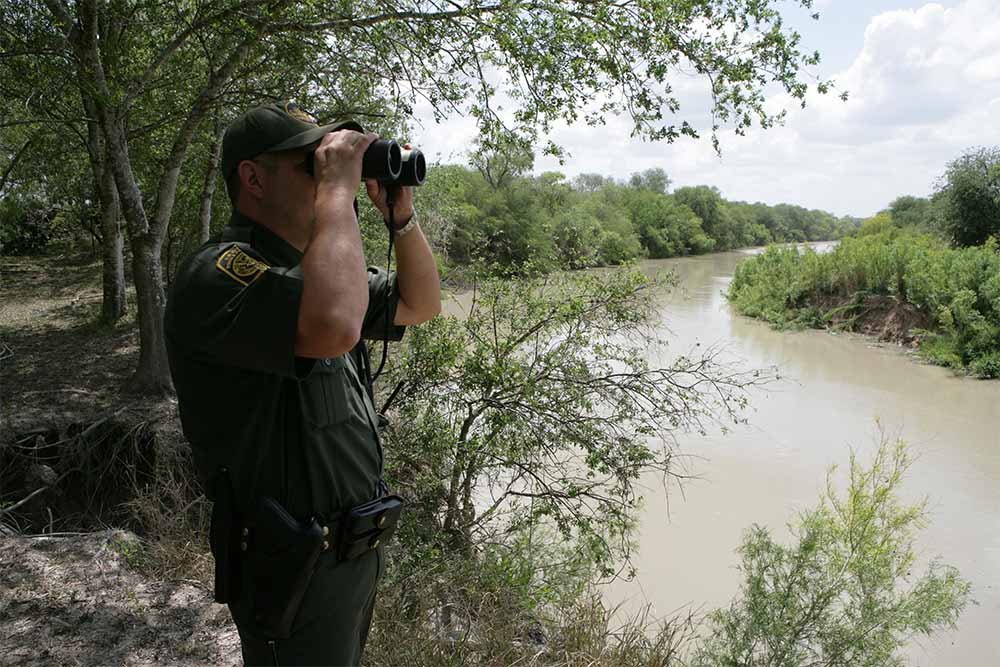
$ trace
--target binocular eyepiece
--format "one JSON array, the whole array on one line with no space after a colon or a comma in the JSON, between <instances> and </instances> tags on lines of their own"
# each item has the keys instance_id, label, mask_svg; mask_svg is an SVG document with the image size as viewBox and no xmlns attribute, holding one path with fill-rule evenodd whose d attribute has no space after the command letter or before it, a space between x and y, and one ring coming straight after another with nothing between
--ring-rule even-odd
<instances>
[{"instance_id":1,"label":"binocular eyepiece","mask_svg":"<svg viewBox=\"0 0 1000 667\"><path fill-rule=\"evenodd\" d=\"M378 139L369 146L362 157L362 179L376 179L382 183L403 186L421 186L426 176L426 163L423 153L417 149L402 149L395 140ZM314 152L309 152L306 157L305 168L310 177L314 175Z\"/></svg>"}]
</instances>

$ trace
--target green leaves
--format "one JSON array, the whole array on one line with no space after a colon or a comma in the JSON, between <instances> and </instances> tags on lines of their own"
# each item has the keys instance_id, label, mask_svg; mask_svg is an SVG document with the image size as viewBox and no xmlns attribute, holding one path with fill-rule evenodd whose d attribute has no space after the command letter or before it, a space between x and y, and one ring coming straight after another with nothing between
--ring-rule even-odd
<instances>
[{"instance_id":1,"label":"green leaves","mask_svg":"<svg viewBox=\"0 0 1000 667\"><path fill-rule=\"evenodd\" d=\"M984 244L990 236L1000 236L1000 147L972 148L950 163L937 185L937 196L943 203L943 221L945 230L956 246L972 246Z\"/></svg>"},{"instance_id":2,"label":"green leaves","mask_svg":"<svg viewBox=\"0 0 1000 667\"><path fill-rule=\"evenodd\" d=\"M925 503L907 504L899 499L900 484L912 461L903 443L882 442L869 467L862 467L852 453L847 490L843 495L835 491L831 470L827 491L817 507L804 513L791 524L793 543L786 546L773 541L767 529L755 526L748 530L739 549L744 580L740 593L728 607L709 614L710 636L698 649L692 665L765 665L772 667L883 665L902 664L898 652L911 636L953 627L970 599L970 586L954 568L933 560L920 577L914 573L917 556L913 545L917 531L927 523Z\"/></svg>"},{"instance_id":3,"label":"green leaves","mask_svg":"<svg viewBox=\"0 0 1000 667\"><path fill-rule=\"evenodd\" d=\"M1000 262L994 241L982 247L950 249L938 238L895 227L885 212L862 225L859 238L845 238L834 251L824 254L771 247L764 253L740 263L728 291L728 299L740 313L766 320L778 326L823 326L833 319L850 328L855 320L841 317L847 312L862 313L880 298L891 300L892 306L918 312L912 326L929 328L933 323L936 331L901 331L900 337L919 336L921 353L934 362L960 370L967 369L982 377L995 377L994 355L1000 354Z\"/></svg>"},{"instance_id":4,"label":"green leaves","mask_svg":"<svg viewBox=\"0 0 1000 667\"><path fill-rule=\"evenodd\" d=\"M713 351L701 358L680 358L660 369L646 362L649 347L663 344L653 336L654 301L651 291L669 285L669 277L653 281L636 271L619 271L601 274L552 274L538 278L499 279L486 275L478 276L463 318L441 317L415 330L392 377L403 383L389 451L407 461L432 461L436 479L445 481L449 492L430 498L426 511L437 515L459 545L481 544L539 524L552 526L571 542L583 544L602 567L613 567L627 556L636 495L634 484L645 471L671 472L670 436L678 430L702 430L707 422L740 415L746 390L769 379L770 373L737 373L718 362ZM424 456L425 446L438 453L441 442L448 442L446 455ZM426 423L440 429L428 443Z\"/></svg>"}]
</instances>

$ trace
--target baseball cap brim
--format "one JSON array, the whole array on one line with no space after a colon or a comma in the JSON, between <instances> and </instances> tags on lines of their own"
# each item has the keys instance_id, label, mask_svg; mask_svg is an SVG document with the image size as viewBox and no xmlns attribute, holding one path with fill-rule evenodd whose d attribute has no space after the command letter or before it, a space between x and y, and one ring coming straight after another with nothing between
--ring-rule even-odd
<instances>
[{"instance_id":1,"label":"baseball cap brim","mask_svg":"<svg viewBox=\"0 0 1000 667\"><path fill-rule=\"evenodd\" d=\"M269 153L302 148L318 142L328 133L345 129L353 130L359 132L365 132L364 128L358 123L354 121L342 121L337 123L315 127L295 135L276 145L269 148L264 152Z\"/></svg>"}]
</instances>

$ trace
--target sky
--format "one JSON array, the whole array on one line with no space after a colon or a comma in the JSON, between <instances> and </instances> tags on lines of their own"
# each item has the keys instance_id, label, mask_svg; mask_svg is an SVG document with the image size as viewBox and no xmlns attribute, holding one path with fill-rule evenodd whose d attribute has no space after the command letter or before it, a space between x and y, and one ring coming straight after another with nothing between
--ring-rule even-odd
<instances>
[{"instance_id":1,"label":"sky","mask_svg":"<svg viewBox=\"0 0 1000 667\"><path fill-rule=\"evenodd\" d=\"M534 172L559 171L571 178L580 173L597 173L621 180L640 170L662 167L676 186L715 185L727 200L794 204L842 215L869 217L901 195L928 196L948 163L970 147L1000 145L1000 0L957 0L928 3L911 0L815 0L813 10L820 13L819 22L792 2L779 2L785 21L801 33L803 52L820 51L823 60L816 72L850 94L846 103L834 95L810 95L804 110L789 102L780 90L768 99L768 106L790 108L784 125L766 130L755 129L742 138L726 131L720 134L722 156L715 154L708 137L649 143L630 137L631 120L613 117L604 128L556 126L549 137L571 154L563 164L550 157L537 157ZM413 142L434 160L462 163L477 131L469 117L453 117L436 126L428 109L418 105ZM699 80L679 82L681 109L701 107L706 95Z\"/></svg>"}]
</instances>

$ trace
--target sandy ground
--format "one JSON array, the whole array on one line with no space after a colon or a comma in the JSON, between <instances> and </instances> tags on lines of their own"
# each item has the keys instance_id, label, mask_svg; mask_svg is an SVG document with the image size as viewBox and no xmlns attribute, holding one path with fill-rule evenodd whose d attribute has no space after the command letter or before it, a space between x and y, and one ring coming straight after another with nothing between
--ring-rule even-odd
<instances>
[{"instance_id":1,"label":"sandy ground","mask_svg":"<svg viewBox=\"0 0 1000 667\"><path fill-rule=\"evenodd\" d=\"M8 665L240 665L239 639L226 606L213 603L210 592L188 582L149 581L129 568L127 559L139 549L134 536L120 530L69 536L0 537L0 663Z\"/></svg>"},{"instance_id":2,"label":"sandy ground","mask_svg":"<svg viewBox=\"0 0 1000 667\"><path fill-rule=\"evenodd\" d=\"M16 536L18 519L7 514L0 523L0 665L241 665L238 637L227 608L211 601L211 592L196 581L158 580L139 573L136 563L144 555L135 536L121 530L46 536ZM121 393L136 363L138 341L134 325L134 301L128 316L116 326L100 326L100 263L91 258L3 257L0 261L0 448L16 445L19 434L36 430L57 433L74 424L88 424L128 405L132 418L157 422L158 429L176 426L167 416L173 413L168 404L145 405ZM48 491L37 499L56 508L55 531L66 525L58 511L60 491ZM3 481L11 476L0 474L0 501L17 501L26 489L3 489Z\"/></svg>"}]
</instances>

